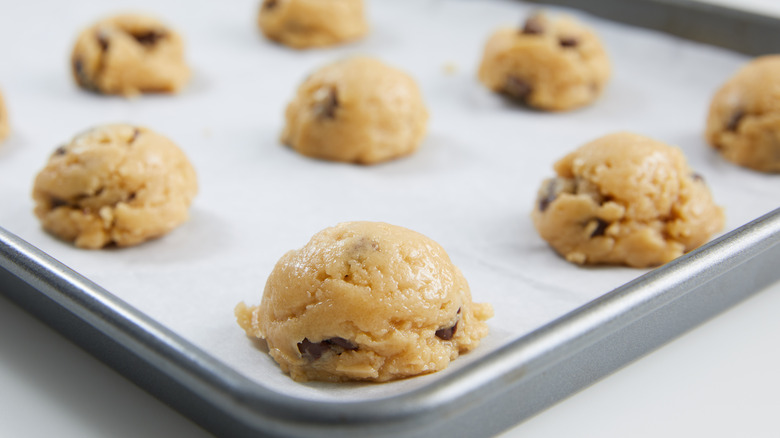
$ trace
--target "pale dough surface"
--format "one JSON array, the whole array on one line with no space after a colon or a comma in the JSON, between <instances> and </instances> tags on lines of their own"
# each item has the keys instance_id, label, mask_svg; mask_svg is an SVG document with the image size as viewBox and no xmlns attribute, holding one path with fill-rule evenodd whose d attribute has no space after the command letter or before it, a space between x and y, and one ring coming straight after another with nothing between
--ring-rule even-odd
<instances>
[{"instance_id":1,"label":"pale dough surface","mask_svg":"<svg viewBox=\"0 0 780 438\"><path fill-rule=\"evenodd\" d=\"M296 95L287 107L285 115L286 121L281 138L283 143L304 155L329 160L369 164L385 161L410 154L416 150L425 136L428 114L424 101L415 81L407 74L376 59L367 57L353 57L324 66L309 76L298 89Z\"/></svg>"},{"instance_id":2,"label":"pale dough surface","mask_svg":"<svg viewBox=\"0 0 780 438\"><path fill-rule=\"evenodd\" d=\"M176 92L183 88L190 78L190 70L185 61L183 40L179 34L155 18L137 14L121 14L104 19L83 30L78 36L71 55L72 72L77 84L83 88L103 94L117 94L129 96L150 92Z\"/></svg>"},{"instance_id":3,"label":"pale dough surface","mask_svg":"<svg viewBox=\"0 0 780 438\"><path fill-rule=\"evenodd\" d=\"M2 92L0 92L0 141L4 140L10 133L10 129L8 113L5 105L3 97Z\"/></svg>"},{"instance_id":4,"label":"pale dough surface","mask_svg":"<svg viewBox=\"0 0 780 438\"><path fill-rule=\"evenodd\" d=\"M365 16L363 0L265 0L261 4L258 16L258 24L262 32L267 38L293 48L300 49L330 46L358 39L364 36L368 31L369 27Z\"/></svg>"},{"instance_id":5,"label":"pale dough surface","mask_svg":"<svg viewBox=\"0 0 780 438\"><path fill-rule=\"evenodd\" d=\"M78 135L69 143L57 149L35 179L33 193L35 213L47 231L80 247L96 249L112 244L119 246L130 246L164 235L188 219L188 209L198 189L195 171L184 153L172 141L146 128L118 124L97 127Z\"/></svg>"},{"instance_id":6,"label":"pale dough surface","mask_svg":"<svg viewBox=\"0 0 780 438\"><path fill-rule=\"evenodd\" d=\"M723 210L714 204L711 194L703 179L689 168L680 150L649 138L630 133L616 133L602 137L584 145L555 163L556 178L545 180L540 189L532 217L538 232L555 250L569 261L580 264L620 264L636 267L648 267L663 264L703 244L725 224Z\"/></svg>"},{"instance_id":7,"label":"pale dough surface","mask_svg":"<svg viewBox=\"0 0 780 438\"><path fill-rule=\"evenodd\" d=\"M486 43L478 73L479 80L488 88L537 109L556 111L569 110L589 104L600 96L610 76L611 69L608 56L600 40L593 31L568 16L552 18L542 14L530 16L521 28L504 28L494 33Z\"/></svg>"},{"instance_id":8,"label":"pale dough surface","mask_svg":"<svg viewBox=\"0 0 780 438\"><path fill-rule=\"evenodd\" d=\"M742 166L765 172L780 172L780 55L769 55L754 59L742 68L718 90L711 101L705 134L708 142L728 160Z\"/></svg>"},{"instance_id":9,"label":"pale dough surface","mask_svg":"<svg viewBox=\"0 0 780 438\"><path fill-rule=\"evenodd\" d=\"M489 331L485 320L492 316L492 306L472 302L469 286L458 268L453 265L443 248L431 239L405 228L377 222L348 222L320 231L301 249L290 251L280 259L267 280L261 304L255 307L239 304L236 309L237 320L249 336L265 339L271 355L294 380L344 381L349 380L386 381L441 370L461 354L473 349Z\"/></svg>"}]
</instances>

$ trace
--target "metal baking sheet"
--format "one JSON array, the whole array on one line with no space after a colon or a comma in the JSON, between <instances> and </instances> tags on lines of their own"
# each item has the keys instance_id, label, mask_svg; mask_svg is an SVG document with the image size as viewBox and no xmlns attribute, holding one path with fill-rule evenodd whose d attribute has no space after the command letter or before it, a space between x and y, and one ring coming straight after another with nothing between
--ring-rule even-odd
<instances>
[{"instance_id":1,"label":"metal baking sheet","mask_svg":"<svg viewBox=\"0 0 780 438\"><path fill-rule=\"evenodd\" d=\"M265 43L256 33L249 18L257 5L246 2L234 10L203 6L180 18L185 2L147 4L184 30L196 72L192 86L177 98L145 97L131 101L86 95L69 84L64 59L76 29L110 7L83 1L62 12L46 37L25 35L36 57L5 89L16 131L3 147L0 177L15 181L30 180L55 145L93 123L119 119L144 124L171 136L189 152L201 176L202 191L193 210L193 220L169 236L134 249L102 252L79 251L41 232L30 211L29 189L19 190L3 181L0 223L9 230L0 232L0 284L5 294L210 430L222 435L343 436L425 436L446 431L451 436L487 436L508 427L622 365L700 321L778 279L771 265L778 257L778 210L749 225L742 225L776 207L777 176L757 174L726 164L704 145L700 133L709 93L747 57L580 15L601 33L615 61L616 75L604 98L593 107L572 113L551 115L514 108L482 89L473 76L482 43L496 26L515 24L536 5L499 1L477 3L460 1L378 2L369 3L375 29L365 42L325 51L298 53ZM468 276L476 300L492 302L500 310L491 322L491 334L477 351L459 359L445 372L384 385L299 385L280 373L270 360L241 335L230 314L236 301L258 302L266 273L284 251L300 245L320 228L348 219L384 220L413 228L438 240ZM537 185L560 155L593 137L618 129L631 129L682 146L694 168L708 179L718 201L727 207L729 233L707 247L653 272L620 268L581 269L561 261L534 234L528 217ZM411 72L420 83L433 115L429 137L417 155L372 169L306 160L277 145L282 109L298 82L313 68L336 57L369 52ZM25 21L6 17L0 29L12 29ZM658 2L655 7L679 12L687 6ZM0 84L15 73L0 68Z\"/></svg>"},{"instance_id":2,"label":"metal baking sheet","mask_svg":"<svg viewBox=\"0 0 780 438\"><path fill-rule=\"evenodd\" d=\"M657 30L691 40L722 47L755 56L777 53L780 39L780 29L777 18L761 15L754 12L739 10L697 1L673 0L590 0L586 1L572 0L531 0L540 3L544 3L577 8L601 17L636 26Z\"/></svg>"}]
</instances>

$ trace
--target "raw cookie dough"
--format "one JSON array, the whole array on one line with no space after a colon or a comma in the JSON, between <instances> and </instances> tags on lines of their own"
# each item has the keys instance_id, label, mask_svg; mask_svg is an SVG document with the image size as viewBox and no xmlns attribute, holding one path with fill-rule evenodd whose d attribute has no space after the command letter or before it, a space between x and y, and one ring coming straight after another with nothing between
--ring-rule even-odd
<instances>
[{"instance_id":1,"label":"raw cookie dough","mask_svg":"<svg viewBox=\"0 0 780 438\"><path fill-rule=\"evenodd\" d=\"M334 45L363 37L368 32L368 26L364 12L363 0L264 0L261 5L258 17L258 25L265 36L272 40L297 49L328 46Z\"/></svg>"},{"instance_id":2,"label":"raw cookie dough","mask_svg":"<svg viewBox=\"0 0 780 438\"><path fill-rule=\"evenodd\" d=\"M8 136L10 132L10 128L9 124L8 115L4 102L2 93L0 93L0 141L4 140Z\"/></svg>"},{"instance_id":3,"label":"raw cookie dough","mask_svg":"<svg viewBox=\"0 0 780 438\"><path fill-rule=\"evenodd\" d=\"M118 94L130 96L145 92L177 92L185 85L190 76L190 71L184 60L184 51L182 38L175 32L156 19L143 15L123 14L107 18L82 31L78 37L71 56L72 73L78 85L89 90L105 94Z\"/></svg>"},{"instance_id":4,"label":"raw cookie dough","mask_svg":"<svg viewBox=\"0 0 780 438\"><path fill-rule=\"evenodd\" d=\"M769 55L757 58L743 67L716 92L710 106L705 135L709 143L728 160L740 165L764 172L780 172L780 55Z\"/></svg>"},{"instance_id":5,"label":"raw cookie dough","mask_svg":"<svg viewBox=\"0 0 780 438\"><path fill-rule=\"evenodd\" d=\"M80 247L94 249L114 244L120 247L134 245L165 234L187 220L189 206L197 191L196 173L184 153L170 140L146 128L120 124L97 127L76 136L71 142L56 149L45 167L36 177L34 187L35 213L47 231Z\"/></svg>"},{"instance_id":6,"label":"raw cookie dough","mask_svg":"<svg viewBox=\"0 0 780 438\"><path fill-rule=\"evenodd\" d=\"M239 325L252 337L265 339L272 356L294 380L344 381L349 380L386 381L442 370L460 354L475 348L488 331L485 320L492 316L492 306L472 302L468 283L440 245L425 236L401 227L375 222L348 222L320 231L301 249L288 252L279 260L267 281L261 304L255 308L239 303L235 311Z\"/></svg>"},{"instance_id":7,"label":"raw cookie dough","mask_svg":"<svg viewBox=\"0 0 780 438\"><path fill-rule=\"evenodd\" d=\"M715 205L703 178L689 168L681 150L642 136L629 133L614 133L600 138L585 145L561 159L554 166L557 177L543 181L532 215L533 221L542 238L567 260L579 264L622 264L634 267L648 267L663 264L701 245L724 226L724 216L721 208Z\"/></svg>"},{"instance_id":8,"label":"raw cookie dough","mask_svg":"<svg viewBox=\"0 0 780 438\"><path fill-rule=\"evenodd\" d=\"M553 19L541 14L530 16L521 29L509 28L499 30L491 36L486 44L478 74L480 81L488 88L537 109L558 111L574 109L591 103L600 95L610 77L610 65L608 57L598 37L590 30L567 16Z\"/></svg>"},{"instance_id":9,"label":"raw cookie dough","mask_svg":"<svg viewBox=\"0 0 780 438\"><path fill-rule=\"evenodd\" d=\"M327 65L309 76L299 88L296 95L286 109L286 123L281 137L283 143L304 155L324 159L365 164L371 164L392 159L412 153L417 149L425 134L428 114L420 92L414 80L405 73L372 58L364 57L355 57Z\"/></svg>"}]
</instances>

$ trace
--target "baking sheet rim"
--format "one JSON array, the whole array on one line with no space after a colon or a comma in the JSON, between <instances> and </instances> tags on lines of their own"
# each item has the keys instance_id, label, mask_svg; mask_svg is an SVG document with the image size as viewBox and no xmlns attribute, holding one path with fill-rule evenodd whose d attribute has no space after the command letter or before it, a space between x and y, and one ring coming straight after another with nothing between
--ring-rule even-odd
<instances>
[{"instance_id":1,"label":"baking sheet rim","mask_svg":"<svg viewBox=\"0 0 780 438\"><path fill-rule=\"evenodd\" d=\"M215 403L234 417L261 430L274 423L283 429L303 427L305 423L332 424L338 419L340 427L349 424L415 421L444 410L466 411L484 397L495 397L518 380L528 379L623 327L684 295L687 291L712 280L780 243L780 207L684 256L611 291L575 310L490 353L465 367L419 388L389 397L365 401L331 402L301 399L276 392L242 375L107 291L23 240L0 228L0 265L99 331L109 336L156 368Z\"/></svg>"}]
</instances>

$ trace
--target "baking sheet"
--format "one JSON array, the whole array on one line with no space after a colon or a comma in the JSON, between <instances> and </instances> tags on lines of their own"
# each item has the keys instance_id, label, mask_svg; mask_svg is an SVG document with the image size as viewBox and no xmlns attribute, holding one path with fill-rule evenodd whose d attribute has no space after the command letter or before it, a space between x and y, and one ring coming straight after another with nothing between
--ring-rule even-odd
<instances>
[{"instance_id":1,"label":"baking sheet","mask_svg":"<svg viewBox=\"0 0 780 438\"><path fill-rule=\"evenodd\" d=\"M248 377L276 391L313 400L362 400L401 393L425 384L488 353L647 271L619 267L579 268L559 259L536 235L529 217L537 188L555 160L586 141L616 130L632 130L681 147L695 170L707 179L718 203L726 207L728 231L778 206L779 176L755 173L726 163L705 145L701 135L708 102L714 90L748 58L737 54L572 13L596 28L612 56L614 76L604 96L594 106L569 113L547 114L516 107L485 90L474 78L483 43L497 26L514 26L539 6L507 1L407 1L368 1L373 33L362 42L334 49L297 52L264 41L253 26L257 2L232 2L229 6L181 1L116 3L89 2L16 4L0 17L0 39L16 43L4 45L0 81L11 116L13 135L0 146L0 224L68 265ZM414 229L440 242L468 278L475 301L492 303L497 312L481 348L455 361L448 371L386 384L294 383L236 326L232 311L237 302L258 303L266 277L279 257L289 249L300 247L318 230L344 220L380 220ZM194 204L191 221L164 238L131 249L95 251L78 250L42 232L32 213L31 182L54 148L89 126L113 121L143 124L171 138L185 150L198 171L201 191ZM369 168L303 158L278 144L284 106L305 76L323 63L353 54L372 54L416 77L432 115L427 139L415 156ZM100 16L122 10L151 11L183 32L195 74L191 86L178 96L144 96L133 100L92 95L74 87L66 61L77 31Z\"/></svg>"}]
</instances>

